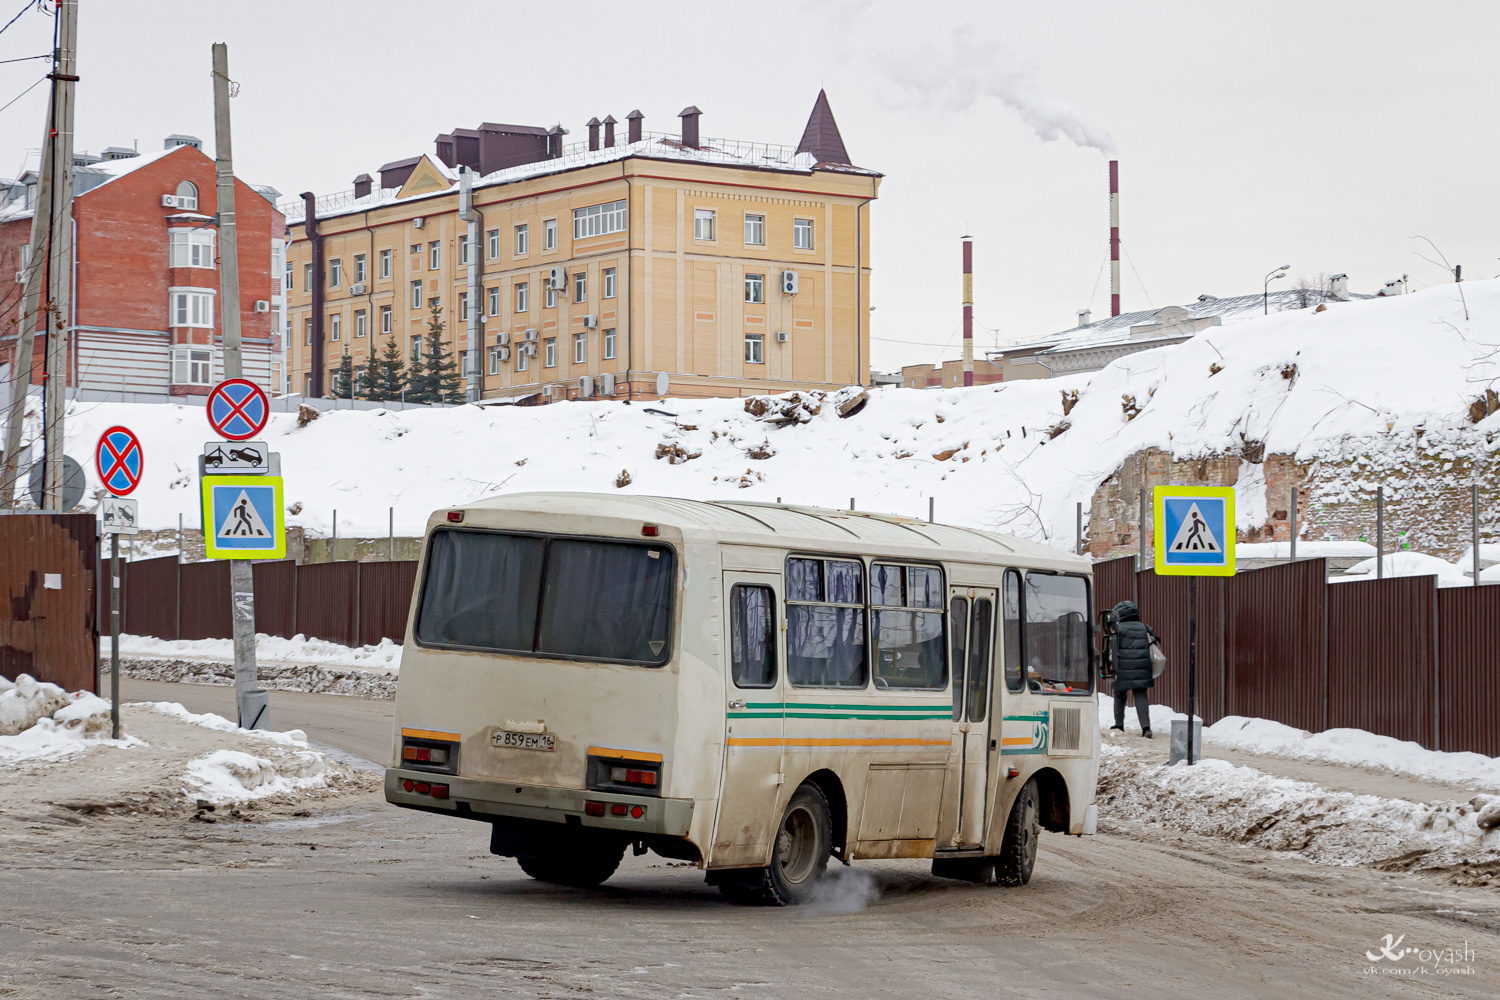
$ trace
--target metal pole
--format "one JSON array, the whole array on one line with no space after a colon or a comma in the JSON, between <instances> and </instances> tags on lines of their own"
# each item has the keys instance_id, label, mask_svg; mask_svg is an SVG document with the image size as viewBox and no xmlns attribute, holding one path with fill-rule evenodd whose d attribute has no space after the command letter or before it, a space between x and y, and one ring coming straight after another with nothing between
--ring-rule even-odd
<instances>
[{"instance_id":1,"label":"metal pole","mask_svg":"<svg viewBox=\"0 0 1500 1000\"><path fill-rule=\"evenodd\" d=\"M119 672L120 600L118 549L119 533L111 533L111 649L111 715L112 739L119 740L120 733L119 705L120 701Z\"/></svg>"},{"instance_id":2,"label":"metal pole","mask_svg":"<svg viewBox=\"0 0 1500 1000\"><path fill-rule=\"evenodd\" d=\"M1481 568L1479 516L1479 489L1478 485L1471 486L1472 533L1472 561L1473 583L1476 587L1480 585Z\"/></svg>"},{"instance_id":3,"label":"metal pole","mask_svg":"<svg viewBox=\"0 0 1500 1000\"><path fill-rule=\"evenodd\" d=\"M183 515L179 512L178 519L177 539L178 543L177 561L180 565L182 561L183 537Z\"/></svg>"},{"instance_id":4,"label":"metal pole","mask_svg":"<svg viewBox=\"0 0 1500 1000\"><path fill-rule=\"evenodd\" d=\"M1121 279L1120 264L1118 160L1110 160L1109 165L1109 212L1110 234L1111 309L1111 317L1119 316L1121 312Z\"/></svg>"},{"instance_id":5,"label":"metal pole","mask_svg":"<svg viewBox=\"0 0 1500 1000\"><path fill-rule=\"evenodd\" d=\"M52 164L56 177L52 202L57 206L48 248L48 280L51 311L47 321L49 329L46 344L46 390L44 400L44 509L61 511L66 409L66 388L70 354L68 346L70 330L75 320L71 314L73 261L75 247L72 208L73 192L74 94L77 78L77 0L61 0L56 7L59 43L54 58L53 141L56 147ZM37 204L36 211L51 211L51 207Z\"/></svg>"},{"instance_id":6,"label":"metal pole","mask_svg":"<svg viewBox=\"0 0 1500 1000\"><path fill-rule=\"evenodd\" d=\"M388 561L394 561L394 507L388 508Z\"/></svg>"},{"instance_id":7,"label":"metal pole","mask_svg":"<svg viewBox=\"0 0 1500 1000\"><path fill-rule=\"evenodd\" d=\"M1188 717L1187 732L1187 764L1192 767L1194 760L1195 682L1196 666L1197 622L1196 618L1197 606L1197 577L1193 576L1189 578L1189 596L1188 625L1189 629L1187 713Z\"/></svg>"},{"instance_id":8,"label":"metal pole","mask_svg":"<svg viewBox=\"0 0 1500 1000\"><path fill-rule=\"evenodd\" d=\"M1082 556L1083 552L1082 524L1083 518L1083 505L1081 501L1076 504L1076 553Z\"/></svg>"},{"instance_id":9,"label":"metal pole","mask_svg":"<svg viewBox=\"0 0 1500 1000\"><path fill-rule=\"evenodd\" d=\"M1376 505L1376 540L1377 580L1383 579L1383 536L1384 532L1383 513L1383 486L1378 486L1377 490Z\"/></svg>"},{"instance_id":10,"label":"metal pole","mask_svg":"<svg viewBox=\"0 0 1500 1000\"><path fill-rule=\"evenodd\" d=\"M931 496L929 498L929 523L935 523L935 497Z\"/></svg>"},{"instance_id":11,"label":"metal pole","mask_svg":"<svg viewBox=\"0 0 1500 1000\"><path fill-rule=\"evenodd\" d=\"M1294 486L1291 491L1291 506L1289 514L1290 526L1290 561L1295 562L1297 558L1297 549L1298 533L1297 520L1298 488Z\"/></svg>"},{"instance_id":12,"label":"metal pole","mask_svg":"<svg viewBox=\"0 0 1500 1000\"><path fill-rule=\"evenodd\" d=\"M338 538L337 525L337 510L334 508L332 522L332 534L330 554L330 562L337 562L337 542Z\"/></svg>"},{"instance_id":13,"label":"metal pole","mask_svg":"<svg viewBox=\"0 0 1500 1000\"><path fill-rule=\"evenodd\" d=\"M973 316L972 295L972 240L965 236L962 245L963 283L963 310L962 314L963 336L962 367L963 373L962 384L967 387L973 385L973 348L972 325Z\"/></svg>"},{"instance_id":14,"label":"metal pole","mask_svg":"<svg viewBox=\"0 0 1500 1000\"><path fill-rule=\"evenodd\" d=\"M856 509L856 505L855 498L851 496L849 503L849 510L853 511Z\"/></svg>"},{"instance_id":15,"label":"metal pole","mask_svg":"<svg viewBox=\"0 0 1500 1000\"><path fill-rule=\"evenodd\" d=\"M1147 492L1143 487L1139 492L1138 542L1139 552L1137 559L1136 571L1139 572L1145 569L1147 565L1146 554L1147 514Z\"/></svg>"}]
</instances>

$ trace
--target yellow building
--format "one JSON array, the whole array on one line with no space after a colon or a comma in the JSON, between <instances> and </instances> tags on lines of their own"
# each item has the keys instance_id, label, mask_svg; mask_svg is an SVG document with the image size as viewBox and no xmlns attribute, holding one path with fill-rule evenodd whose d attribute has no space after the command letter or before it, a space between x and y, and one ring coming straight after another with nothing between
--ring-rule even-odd
<instances>
[{"instance_id":1,"label":"yellow building","mask_svg":"<svg viewBox=\"0 0 1500 1000\"><path fill-rule=\"evenodd\" d=\"M851 165L825 95L820 93L799 145L790 148L699 137L699 109L684 109L678 135L647 133L639 111L627 116L628 135L616 142L614 118L589 122L589 142L564 146L562 130L487 124L438 136L435 152L382 166L379 183L361 174L352 192L286 205L290 235L286 266L289 389L327 395L346 348L359 372L394 338L404 358L430 350L428 326L432 301L442 306L446 345L465 360L470 396L536 402L587 395L654 396L663 373L674 396L729 396L868 383L870 212L881 174ZM472 222L460 217L464 197L472 198Z\"/></svg>"}]
</instances>

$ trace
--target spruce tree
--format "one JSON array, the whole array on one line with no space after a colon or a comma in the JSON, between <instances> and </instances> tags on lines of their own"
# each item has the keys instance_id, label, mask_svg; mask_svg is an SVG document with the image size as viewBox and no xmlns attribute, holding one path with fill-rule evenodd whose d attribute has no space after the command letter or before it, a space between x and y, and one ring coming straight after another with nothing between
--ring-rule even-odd
<instances>
[{"instance_id":1,"label":"spruce tree","mask_svg":"<svg viewBox=\"0 0 1500 1000\"><path fill-rule=\"evenodd\" d=\"M336 398L349 398L354 380L354 373L352 363L352 358L347 346L345 346L340 361L339 366L334 376L331 394Z\"/></svg>"},{"instance_id":2,"label":"spruce tree","mask_svg":"<svg viewBox=\"0 0 1500 1000\"><path fill-rule=\"evenodd\" d=\"M405 401L409 403L426 403L432 401L429 385L429 380L424 361L414 340L410 356L407 361L404 381Z\"/></svg>"},{"instance_id":3,"label":"spruce tree","mask_svg":"<svg viewBox=\"0 0 1500 1000\"><path fill-rule=\"evenodd\" d=\"M382 350L378 358L371 363L364 387L364 398L379 401L392 401L400 399L404 386L405 364L399 347L393 336Z\"/></svg>"},{"instance_id":4,"label":"spruce tree","mask_svg":"<svg viewBox=\"0 0 1500 1000\"><path fill-rule=\"evenodd\" d=\"M426 359L424 389L426 397L423 402L459 403L464 401L463 381L458 371L456 358L443 342L445 325L442 319L442 307L434 302L432 306L428 325L429 351Z\"/></svg>"}]
</instances>

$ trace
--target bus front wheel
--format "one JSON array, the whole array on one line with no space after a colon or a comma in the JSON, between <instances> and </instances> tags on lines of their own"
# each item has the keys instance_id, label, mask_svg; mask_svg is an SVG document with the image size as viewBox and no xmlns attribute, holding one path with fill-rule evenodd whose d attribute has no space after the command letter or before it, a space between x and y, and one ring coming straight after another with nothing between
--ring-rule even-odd
<instances>
[{"instance_id":1,"label":"bus front wheel","mask_svg":"<svg viewBox=\"0 0 1500 1000\"><path fill-rule=\"evenodd\" d=\"M1005 827L1000 853L994 860L994 872L997 883L1002 886L1014 887L1027 885L1033 873L1040 833L1040 802L1035 777L1023 786L1013 805Z\"/></svg>"},{"instance_id":2,"label":"bus front wheel","mask_svg":"<svg viewBox=\"0 0 1500 1000\"><path fill-rule=\"evenodd\" d=\"M567 886L587 888L601 884L613 875L623 858L625 844L597 845L587 849L554 851L539 855L519 856L515 859L526 874L537 880Z\"/></svg>"},{"instance_id":3,"label":"bus front wheel","mask_svg":"<svg viewBox=\"0 0 1500 1000\"><path fill-rule=\"evenodd\" d=\"M718 883L722 893L733 902L784 906L805 903L813 897L816 883L824 874L832 849L832 827L831 812L825 794L815 783L805 783L798 788L789 801L777 830L770 867L726 874L726 878Z\"/></svg>"}]
</instances>

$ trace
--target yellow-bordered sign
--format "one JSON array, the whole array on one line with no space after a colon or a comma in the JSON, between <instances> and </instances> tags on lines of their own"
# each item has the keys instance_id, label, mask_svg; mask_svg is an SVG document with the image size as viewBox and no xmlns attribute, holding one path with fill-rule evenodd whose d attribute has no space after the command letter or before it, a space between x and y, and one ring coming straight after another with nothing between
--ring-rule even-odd
<instances>
[{"instance_id":1,"label":"yellow-bordered sign","mask_svg":"<svg viewBox=\"0 0 1500 1000\"><path fill-rule=\"evenodd\" d=\"M285 557L286 549L282 478L278 476L248 475L209 475L201 478L203 523L206 554L209 558L228 559L280 559Z\"/></svg>"},{"instance_id":2,"label":"yellow-bordered sign","mask_svg":"<svg viewBox=\"0 0 1500 1000\"><path fill-rule=\"evenodd\" d=\"M1154 524L1155 572L1160 575L1195 576L1231 576L1235 574L1235 489L1227 487L1195 487L1161 486L1154 489Z\"/></svg>"}]
</instances>

